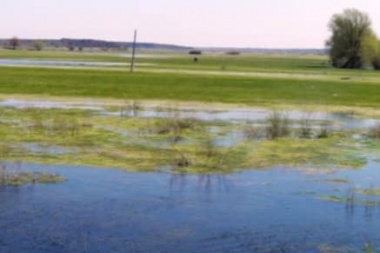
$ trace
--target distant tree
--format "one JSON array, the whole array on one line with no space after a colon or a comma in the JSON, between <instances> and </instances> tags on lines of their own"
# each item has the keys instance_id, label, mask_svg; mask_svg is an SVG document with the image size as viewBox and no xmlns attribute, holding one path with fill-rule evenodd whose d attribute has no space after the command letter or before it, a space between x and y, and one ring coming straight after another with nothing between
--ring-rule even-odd
<instances>
[{"instance_id":1,"label":"distant tree","mask_svg":"<svg viewBox=\"0 0 380 253\"><path fill-rule=\"evenodd\" d=\"M9 45L11 49L15 50L20 46L20 42L18 38L16 37L12 37L9 41Z\"/></svg>"},{"instance_id":2,"label":"distant tree","mask_svg":"<svg viewBox=\"0 0 380 253\"><path fill-rule=\"evenodd\" d=\"M74 46L70 44L70 45L67 46L68 50L70 51L74 51L75 49L75 47Z\"/></svg>"},{"instance_id":3,"label":"distant tree","mask_svg":"<svg viewBox=\"0 0 380 253\"><path fill-rule=\"evenodd\" d=\"M191 55L201 55L202 53L202 51L198 50L190 50L189 53Z\"/></svg>"},{"instance_id":4,"label":"distant tree","mask_svg":"<svg viewBox=\"0 0 380 253\"><path fill-rule=\"evenodd\" d=\"M240 52L238 51L227 51L226 54L229 55L240 55Z\"/></svg>"},{"instance_id":5,"label":"distant tree","mask_svg":"<svg viewBox=\"0 0 380 253\"><path fill-rule=\"evenodd\" d=\"M339 68L363 68L365 65L372 60L368 58L372 50L376 50L373 41L375 37L374 33L371 28L371 21L367 14L355 9L347 9L341 14L336 14L330 19L329 28L331 30L332 34L331 38L325 43L329 49L329 53L332 65Z\"/></svg>"},{"instance_id":6,"label":"distant tree","mask_svg":"<svg viewBox=\"0 0 380 253\"><path fill-rule=\"evenodd\" d=\"M374 69L379 70L380 70L380 41L378 41L377 46L377 51L375 55L375 58L374 56L372 60L372 64L374 68Z\"/></svg>"},{"instance_id":7,"label":"distant tree","mask_svg":"<svg viewBox=\"0 0 380 253\"><path fill-rule=\"evenodd\" d=\"M37 51L41 51L43 49L43 45L44 46L42 41L40 40L37 40L33 41L33 49Z\"/></svg>"}]
</instances>

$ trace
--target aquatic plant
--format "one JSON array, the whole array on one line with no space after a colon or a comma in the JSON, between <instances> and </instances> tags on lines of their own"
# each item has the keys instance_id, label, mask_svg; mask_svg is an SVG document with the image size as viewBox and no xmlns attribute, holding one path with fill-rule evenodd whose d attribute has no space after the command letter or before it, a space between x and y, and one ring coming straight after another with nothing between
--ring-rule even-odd
<instances>
[{"instance_id":1,"label":"aquatic plant","mask_svg":"<svg viewBox=\"0 0 380 253\"><path fill-rule=\"evenodd\" d=\"M375 126L371 127L368 131L368 137L376 139L380 139L380 123L377 123Z\"/></svg>"},{"instance_id":2,"label":"aquatic plant","mask_svg":"<svg viewBox=\"0 0 380 253\"><path fill-rule=\"evenodd\" d=\"M300 125L300 137L303 138L311 138L312 134L312 129L311 122L309 117L306 117L302 119Z\"/></svg>"},{"instance_id":3,"label":"aquatic plant","mask_svg":"<svg viewBox=\"0 0 380 253\"><path fill-rule=\"evenodd\" d=\"M134 100L134 101L130 102L132 103L127 103L121 106L120 107L120 117L133 116L133 117L137 116L138 112L139 111L143 109L143 108L140 103Z\"/></svg>"},{"instance_id":4,"label":"aquatic plant","mask_svg":"<svg viewBox=\"0 0 380 253\"><path fill-rule=\"evenodd\" d=\"M191 166L192 163L190 159L182 152L177 152L179 153L176 158L174 162L173 161L173 166L176 168L185 168Z\"/></svg>"},{"instance_id":5,"label":"aquatic plant","mask_svg":"<svg viewBox=\"0 0 380 253\"><path fill-rule=\"evenodd\" d=\"M317 138L328 138L330 133L330 131L329 126L327 121L323 121L320 125L319 132L317 134Z\"/></svg>"},{"instance_id":6,"label":"aquatic plant","mask_svg":"<svg viewBox=\"0 0 380 253\"><path fill-rule=\"evenodd\" d=\"M21 185L25 184L46 183L56 183L65 181L65 179L59 175L50 173L42 172L23 171L21 167L21 163L16 161L14 169L8 167L7 164L3 163L0 164L0 185Z\"/></svg>"},{"instance_id":7,"label":"aquatic plant","mask_svg":"<svg viewBox=\"0 0 380 253\"><path fill-rule=\"evenodd\" d=\"M198 131L204 131L203 125L201 121L194 118L182 118L179 113L173 113L167 118L160 119L155 121L153 126L151 126L150 132L161 135L171 135L174 143L182 139L185 132Z\"/></svg>"},{"instance_id":8,"label":"aquatic plant","mask_svg":"<svg viewBox=\"0 0 380 253\"><path fill-rule=\"evenodd\" d=\"M275 139L288 136L290 133L290 124L288 116L284 113L279 113L281 112L274 111L268 116L267 121L267 125L265 129L267 139Z\"/></svg>"},{"instance_id":9,"label":"aquatic plant","mask_svg":"<svg viewBox=\"0 0 380 253\"><path fill-rule=\"evenodd\" d=\"M243 135L246 140L249 141L254 139L261 138L263 134L262 133L261 129L249 125L245 125L242 130Z\"/></svg>"},{"instance_id":10,"label":"aquatic plant","mask_svg":"<svg viewBox=\"0 0 380 253\"><path fill-rule=\"evenodd\" d=\"M375 248L373 247L371 242L366 242L364 246L364 253L380 253L380 250L375 250Z\"/></svg>"},{"instance_id":11,"label":"aquatic plant","mask_svg":"<svg viewBox=\"0 0 380 253\"><path fill-rule=\"evenodd\" d=\"M336 202L340 202L345 204L348 210L353 210L356 205L364 206L367 208L371 208L375 206L380 206L380 189L376 189L372 184L369 188L365 189L357 188L351 182L347 189L343 194L339 196L336 195L324 196L319 199Z\"/></svg>"}]
</instances>

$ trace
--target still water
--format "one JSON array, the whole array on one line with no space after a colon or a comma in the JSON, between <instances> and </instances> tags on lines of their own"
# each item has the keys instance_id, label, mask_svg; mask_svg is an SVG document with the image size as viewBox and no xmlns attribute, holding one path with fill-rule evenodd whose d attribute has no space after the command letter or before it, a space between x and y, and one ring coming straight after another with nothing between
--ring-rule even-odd
<instances>
[{"instance_id":1,"label":"still water","mask_svg":"<svg viewBox=\"0 0 380 253\"><path fill-rule=\"evenodd\" d=\"M379 164L371 161L363 170L341 170L326 174L311 174L284 168L273 168L266 170L220 175L178 175L154 173L127 173L120 170L26 164L22 165L29 170L53 171L67 178L66 182L58 184L32 185L13 187L0 187L0 252L34 253L69 252L161 252L165 253L256 252L324 252L323 249L333 247L339 252L361 252L366 241L380 241L380 207L349 206L345 203L320 200L321 196L333 194L344 194L349 185L327 183L326 179L344 179L359 187L366 187L380 182Z\"/></svg>"},{"instance_id":2,"label":"still water","mask_svg":"<svg viewBox=\"0 0 380 253\"><path fill-rule=\"evenodd\" d=\"M0 66L46 66L69 67L100 67L123 66L127 66L127 64L125 63L111 62L96 62L86 61L54 60L49 60L29 59L0 59Z\"/></svg>"}]
</instances>

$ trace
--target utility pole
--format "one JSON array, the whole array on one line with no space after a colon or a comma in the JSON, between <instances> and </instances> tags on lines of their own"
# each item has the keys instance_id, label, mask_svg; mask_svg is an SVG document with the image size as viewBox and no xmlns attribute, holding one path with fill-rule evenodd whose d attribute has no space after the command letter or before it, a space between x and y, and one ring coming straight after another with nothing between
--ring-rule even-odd
<instances>
[{"instance_id":1,"label":"utility pole","mask_svg":"<svg viewBox=\"0 0 380 253\"><path fill-rule=\"evenodd\" d=\"M135 59L136 44L137 34L137 30L135 30L134 33L134 38L132 50L132 56L130 68L130 72L133 72L134 71Z\"/></svg>"}]
</instances>

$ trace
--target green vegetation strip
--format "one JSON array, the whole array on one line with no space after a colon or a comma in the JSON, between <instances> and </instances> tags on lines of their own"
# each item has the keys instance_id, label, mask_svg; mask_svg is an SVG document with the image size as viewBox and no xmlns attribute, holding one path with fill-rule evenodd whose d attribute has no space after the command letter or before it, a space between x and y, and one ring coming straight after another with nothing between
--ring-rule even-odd
<instances>
[{"instance_id":1,"label":"green vegetation strip","mask_svg":"<svg viewBox=\"0 0 380 253\"><path fill-rule=\"evenodd\" d=\"M347 106L380 107L380 99L378 91L380 87L379 83L361 81L321 80L306 80L286 78L254 77L238 77L153 73L133 73L117 71L95 70L78 70L10 67L0 67L1 74L0 79L0 93L7 94L24 94L87 97L132 99L149 100L155 99L164 100L239 103L256 106L268 106L285 104L300 105L332 105Z\"/></svg>"},{"instance_id":2,"label":"green vegetation strip","mask_svg":"<svg viewBox=\"0 0 380 253\"><path fill-rule=\"evenodd\" d=\"M64 182L65 180L64 178L56 174L45 173L37 172L14 172L8 173L0 172L0 185L8 185L12 186L28 184L33 184L40 183L38 184L55 183Z\"/></svg>"},{"instance_id":3,"label":"green vegetation strip","mask_svg":"<svg viewBox=\"0 0 380 253\"><path fill-rule=\"evenodd\" d=\"M212 122L204 122L193 119L183 119L175 116L168 118L139 118L108 116L104 112L73 109L39 109L27 108L23 109L5 108L0 108L0 161L20 161L50 164L73 165L81 165L118 168L133 171L160 171L180 173L227 173L243 169L264 169L276 166L283 166L303 169L305 165L318 169L323 172L327 168L360 168L366 164L368 154L378 149L372 143L378 142L369 140L354 141L343 133L330 133L327 139L303 139L289 136L270 140L266 139L256 140L243 139L231 146L217 146L214 142L216 138L225 136L231 131L243 131L243 127L228 125L221 126ZM208 131L211 129L219 129L219 131Z\"/></svg>"}]
</instances>

